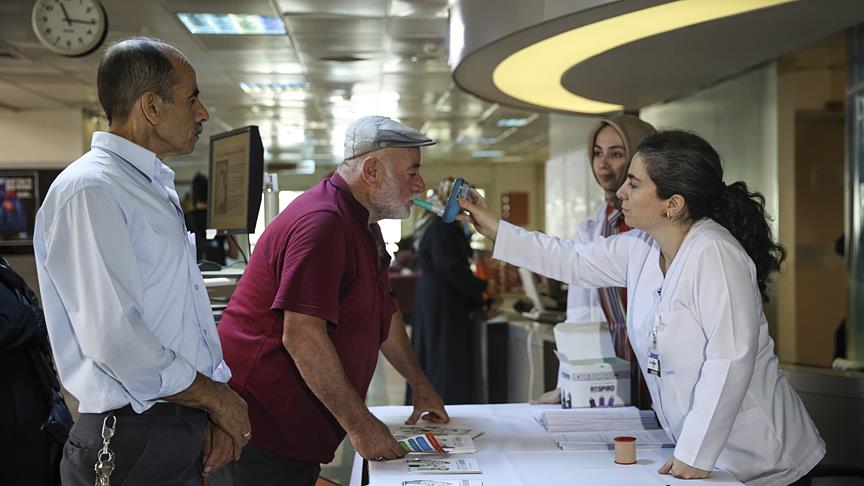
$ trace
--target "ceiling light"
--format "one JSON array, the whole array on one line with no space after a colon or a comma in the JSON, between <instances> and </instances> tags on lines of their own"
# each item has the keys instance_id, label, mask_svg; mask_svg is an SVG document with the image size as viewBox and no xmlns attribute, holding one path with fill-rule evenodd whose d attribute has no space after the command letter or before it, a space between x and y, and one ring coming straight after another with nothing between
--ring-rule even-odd
<instances>
[{"instance_id":1,"label":"ceiling light","mask_svg":"<svg viewBox=\"0 0 864 486\"><path fill-rule=\"evenodd\" d=\"M480 137L476 138L462 137L457 137L454 144L461 145L492 145L496 143L496 137Z\"/></svg>"},{"instance_id":2,"label":"ceiling light","mask_svg":"<svg viewBox=\"0 0 864 486\"><path fill-rule=\"evenodd\" d=\"M242 90L248 94L280 94L293 92L295 93L300 92L305 94L305 90L309 87L309 83L303 82L296 82L292 83L284 82L266 82L262 83L256 82L240 82L239 85Z\"/></svg>"},{"instance_id":3,"label":"ceiling light","mask_svg":"<svg viewBox=\"0 0 864 486\"><path fill-rule=\"evenodd\" d=\"M218 35L286 35L286 29L281 17L252 14L198 13L176 13L177 17L191 34Z\"/></svg>"},{"instance_id":4,"label":"ceiling light","mask_svg":"<svg viewBox=\"0 0 864 486\"><path fill-rule=\"evenodd\" d=\"M574 112L597 114L623 110L624 106L580 97L561 86L561 81L568 70L579 63L620 46L663 33L705 22L787 3L794 0L679 0L624 14L579 27L543 40L520 50L505 58L493 71L493 83L503 93L521 102L549 109Z\"/></svg>"},{"instance_id":5,"label":"ceiling light","mask_svg":"<svg viewBox=\"0 0 864 486\"><path fill-rule=\"evenodd\" d=\"M527 118L504 118L497 120L496 125L499 127L508 127L506 128L515 127L523 127L529 123Z\"/></svg>"},{"instance_id":6,"label":"ceiling light","mask_svg":"<svg viewBox=\"0 0 864 486\"><path fill-rule=\"evenodd\" d=\"M475 158L493 158L500 157L504 155L504 151L500 150L475 150L471 152L471 156Z\"/></svg>"}]
</instances>

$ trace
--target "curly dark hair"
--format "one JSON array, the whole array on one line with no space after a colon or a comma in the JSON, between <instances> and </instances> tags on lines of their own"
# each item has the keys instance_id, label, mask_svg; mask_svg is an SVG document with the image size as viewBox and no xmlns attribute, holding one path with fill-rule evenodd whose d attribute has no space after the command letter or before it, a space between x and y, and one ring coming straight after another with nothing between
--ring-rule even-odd
<instances>
[{"instance_id":1,"label":"curly dark hair","mask_svg":"<svg viewBox=\"0 0 864 486\"><path fill-rule=\"evenodd\" d=\"M767 288L771 274L780 270L780 266L787 256L785 248L773 240L768 217L765 211L765 197L757 192L750 192L746 184L740 181L727 185L723 182L723 171L719 155L708 142L697 135L684 131L670 130L656 133L643 140L635 151L641 155L649 176L656 186L657 197L667 199L678 193L684 198L689 215L694 221L707 217L725 227L741 244L755 264L758 286L764 303L768 301Z\"/></svg>"}]
</instances>

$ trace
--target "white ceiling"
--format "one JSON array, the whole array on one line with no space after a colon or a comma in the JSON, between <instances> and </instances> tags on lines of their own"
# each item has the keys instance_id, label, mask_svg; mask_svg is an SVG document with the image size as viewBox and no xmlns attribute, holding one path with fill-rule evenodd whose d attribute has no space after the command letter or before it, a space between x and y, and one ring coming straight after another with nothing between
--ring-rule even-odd
<instances>
[{"instance_id":1,"label":"white ceiling","mask_svg":"<svg viewBox=\"0 0 864 486\"><path fill-rule=\"evenodd\" d=\"M531 163L544 161L547 155L547 116L495 105L467 94L454 86L447 63L447 0L190 0L168 1L102 0L109 19L108 43L130 36L141 35L157 37L183 50L196 68L202 99L212 115L204 136L249 124L260 125L272 160L286 162L313 159L320 164L337 162L334 146L348 122L357 117L370 114L389 115L428 132L440 145L424 153L425 160L454 162L486 160L471 157L474 150L504 150L504 156L495 161ZM30 27L30 13L34 0L0 0L0 110L79 108L99 113L95 89L95 74L99 52L80 58L63 58L40 46ZM288 32L283 36L194 36L176 19L175 12L220 12L282 15ZM305 87L304 94L245 93L240 83L285 83ZM195 153L174 163L204 166L208 145L200 143ZM527 118L532 122L515 130L497 126L499 118Z\"/></svg>"}]
</instances>

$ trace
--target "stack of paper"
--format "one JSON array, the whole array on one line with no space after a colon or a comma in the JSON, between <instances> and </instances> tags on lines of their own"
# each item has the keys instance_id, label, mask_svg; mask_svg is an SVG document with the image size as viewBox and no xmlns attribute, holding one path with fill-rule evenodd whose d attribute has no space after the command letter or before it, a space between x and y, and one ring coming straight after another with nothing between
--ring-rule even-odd
<instances>
[{"instance_id":1,"label":"stack of paper","mask_svg":"<svg viewBox=\"0 0 864 486\"><path fill-rule=\"evenodd\" d=\"M634 407L618 407L616 408L601 408L546 410L539 415L535 417L548 432L589 432L615 430L648 430L660 428L653 411L640 410Z\"/></svg>"},{"instance_id":2,"label":"stack of paper","mask_svg":"<svg viewBox=\"0 0 864 486\"><path fill-rule=\"evenodd\" d=\"M674 440L662 429L653 430L637 430L602 432L570 432L555 436L555 440L559 448L563 450L614 450L614 437L627 436L636 438L636 448L671 448L675 446Z\"/></svg>"},{"instance_id":3,"label":"stack of paper","mask_svg":"<svg viewBox=\"0 0 864 486\"><path fill-rule=\"evenodd\" d=\"M434 474L482 474L477 461L473 459L455 458L451 458L441 459L438 458L434 459L408 459L406 462L409 473Z\"/></svg>"},{"instance_id":4,"label":"stack of paper","mask_svg":"<svg viewBox=\"0 0 864 486\"><path fill-rule=\"evenodd\" d=\"M421 425L404 425L396 427L391 427L391 431L397 440L406 438L412 436L429 432L437 436L459 436L466 435L475 438L482 435L482 431L465 427L458 427L434 424L425 424Z\"/></svg>"}]
</instances>

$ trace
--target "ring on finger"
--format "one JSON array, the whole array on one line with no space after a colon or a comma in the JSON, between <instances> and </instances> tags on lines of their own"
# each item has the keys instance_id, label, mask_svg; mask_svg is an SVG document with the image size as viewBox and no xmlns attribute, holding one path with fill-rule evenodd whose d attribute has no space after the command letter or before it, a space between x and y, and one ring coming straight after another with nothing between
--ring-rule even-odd
<instances>
[{"instance_id":1,"label":"ring on finger","mask_svg":"<svg viewBox=\"0 0 864 486\"><path fill-rule=\"evenodd\" d=\"M375 461L383 461L384 459L384 457L382 456L377 456L375 459Z\"/></svg>"}]
</instances>

